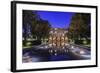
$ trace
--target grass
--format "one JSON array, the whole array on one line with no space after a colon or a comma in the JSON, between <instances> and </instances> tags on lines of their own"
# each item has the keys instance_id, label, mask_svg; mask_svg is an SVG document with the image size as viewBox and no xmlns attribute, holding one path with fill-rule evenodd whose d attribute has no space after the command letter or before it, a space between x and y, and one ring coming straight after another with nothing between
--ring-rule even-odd
<instances>
[{"instance_id":1,"label":"grass","mask_svg":"<svg viewBox=\"0 0 100 73\"><path fill-rule=\"evenodd\" d=\"M31 48L33 46L23 46L23 49L27 48Z\"/></svg>"}]
</instances>

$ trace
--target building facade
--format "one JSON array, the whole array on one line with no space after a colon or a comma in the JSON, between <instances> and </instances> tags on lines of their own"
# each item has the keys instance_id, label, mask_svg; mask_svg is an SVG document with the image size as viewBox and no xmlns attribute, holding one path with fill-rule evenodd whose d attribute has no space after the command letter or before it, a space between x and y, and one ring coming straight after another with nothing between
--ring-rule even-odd
<instances>
[{"instance_id":1,"label":"building facade","mask_svg":"<svg viewBox=\"0 0 100 73\"><path fill-rule=\"evenodd\" d=\"M51 28L51 30L49 34L50 34L49 38L49 42L50 46L58 48L62 48L66 46L68 44L68 40L67 33L68 33L67 29L59 28Z\"/></svg>"}]
</instances>

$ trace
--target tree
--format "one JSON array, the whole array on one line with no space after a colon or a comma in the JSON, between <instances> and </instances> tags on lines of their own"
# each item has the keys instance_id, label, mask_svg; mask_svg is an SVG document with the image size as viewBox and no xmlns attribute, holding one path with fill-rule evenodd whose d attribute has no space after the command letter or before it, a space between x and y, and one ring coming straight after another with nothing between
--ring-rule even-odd
<instances>
[{"instance_id":1,"label":"tree","mask_svg":"<svg viewBox=\"0 0 100 73\"><path fill-rule=\"evenodd\" d=\"M84 38L90 37L90 14L84 13L77 13L73 15L71 21L71 22L68 29L69 33L67 34L69 34L69 38L73 39L71 40L76 40Z\"/></svg>"},{"instance_id":2,"label":"tree","mask_svg":"<svg viewBox=\"0 0 100 73\"><path fill-rule=\"evenodd\" d=\"M90 36L91 34L90 30L91 32L91 24L90 26L91 22L90 24L91 20L91 17L89 13L85 14L83 14L84 25L85 23L87 27L83 29L87 31L84 31L84 37L88 38L92 37Z\"/></svg>"},{"instance_id":3,"label":"tree","mask_svg":"<svg viewBox=\"0 0 100 73\"><path fill-rule=\"evenodd\" d=\"M29 36L29 30L31 33L32 29L32 25L34 21L34 25L37 19L37 16L39 15L35 14L37 13L30 10L23 10L23 31L24 43L22 44L26 45L27 41L27 39Z\"/></svg>"},{"instance_id":4,"label":"tree","mask_svg":"<svg viewBox=\"0 0 100 73\"><path fill-rule=\"evenodd\" d=\"M40 40L41 40L42 37L47 37L49 33L50 28L51 26L47 20L45 20L41 19L37 12L36 11L28 10L23 10L23 31L24 43L22 44L26 45L27 42L27 38L31 37L29 35L31 34L33 37L37 37L39 41Z\"/></svg>"},{"instance_id":5,"label":"tree","mask_svg":"<svg viewBox=\"0 0 100 73\"><path fill-rule=\"evenodd\" d=\"M33 31L32 32L36 37L37 35L37 37L40 41L41 38L48 37L51 26L48 21L44 20L40 19L42 20L37 21L37 22ZM32 29L33 29L33 28L32 27Z\"/></svg>"}]
</instances>

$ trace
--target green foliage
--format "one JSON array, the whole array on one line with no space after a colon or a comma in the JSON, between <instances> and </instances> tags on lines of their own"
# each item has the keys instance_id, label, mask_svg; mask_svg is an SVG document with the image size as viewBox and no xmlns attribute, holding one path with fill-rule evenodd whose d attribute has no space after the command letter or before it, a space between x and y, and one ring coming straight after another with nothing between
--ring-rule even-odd
<instances>
[{"instance_id":1,"label":"green foliage","mask_svg":"<svg viewBox=\"0 0 100 73\"><path fill-rule=\"evenodd\" d=\"M78 45L83 44L83 40L75 40L75 44L80 44Z\"/></svg>"},{"instance_id":2,"label":"green foliage","mask_svg":"<svg viewBox=\"0 0 100 73\"><path fill-rule=\"evenodd\" d=\"M36 22L38 23L34 24L36 25L32 27L32 31L33 35L35 35L39 38L45 37L49 35L50 27L51 27L48 21L44 20L40 20ZM32 25L34 25L33 23Z\"/></svg>"},{"instance_id":3,"label":"green foliage","mask_svg":"<svg viewBox=\"0 0 100 73\"><path fill-rule=\"evenodd\" d=\"M36 41L32 41L32 45L40 45L41 44L41 40L34 40Z\"/></svg>"},{"instance_id":4,"label":"green foliage","mask_svg":"<svg viewBox=\"0 0 100 73\"><path fill-rule=\"evenodd\" d=\"M51 26L47 20L45 20L41 19L39 15L38 15L36 11L28 10L23 10L23 27L24 31L23 35L24 39L23 45L27 45L27 38L30 38L29 35L28 31L30 30L32 36L35 37L33 36L37 37L38 40L41 40L41 38L46 37L50 36L49 35L49 33Z\"/></svg>"},{"instance_id":5,"label":"green foliage","mask_svg":"<svg viewBox=\"0 0 100 73\"><path fill-rule=\"evenodd\" d=\"M68 37L71 38L72 40L75 40L75 42L77 42L78 43L77 41L78 39L86 38L87 39L87 38L90 38L90 35L92 35L90 34L90 27L91 25L90 25L90 14L87 13L76 13L75 15L73 15L72 19L71 19L71 22L69 28L68 29L69 32L68 33ZM81 43L82 41L80 40L80 42L79 43ZM77 39L77 40L76 39Z\"/></svg>"}]
</instances>

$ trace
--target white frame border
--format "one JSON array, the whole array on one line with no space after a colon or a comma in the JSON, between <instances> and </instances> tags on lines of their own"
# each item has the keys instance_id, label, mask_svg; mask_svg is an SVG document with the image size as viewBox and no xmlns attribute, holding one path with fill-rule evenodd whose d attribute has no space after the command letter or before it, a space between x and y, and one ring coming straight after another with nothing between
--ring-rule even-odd
<instances>
[{"instance_id":1,"label":"white frame border","mask_svg":"<svg viewBox=\"0 0 100 73\"><path fill-rule=\"evenodd\" d=\"M95 46L96 40L96 36L93 35L96 35L96 28L95 30L96 24L95 25L96 21L96 9L94 8L87 8L83 7L85 8L77 7L69 7L65 6L67 7L63 6L50 6L40 5L36 5L32 4L34 5L28 4L30 5L26 4L17 4L16 9L17 9L16 16L17 14L16 19L16 23L17 29L16 33L17 31L17 36L16 40L17 44L16 47L17 45L16 50L16 54L17 60L16 58L17 66L17 70L26 69L34 69L45 68L60 67L69 67L78 66L93 65L97 65L95 64L96 62L95 63L96 56L95 58L96 54L96 44ZM22 33L19 32L22 32L22 12L23 8L25 10L37 10L52 11L57 11L70 12L74 12L78 11L76 12L87 13L91 13L91 19L92 23L91 26L92 24L91 29L91 40L92 38L91 43L91 60L87 60L73 61L68 61L52 62L43 62L35 63L37 62L33 63L22 63Z\"/></svg>"}]
</instances>

